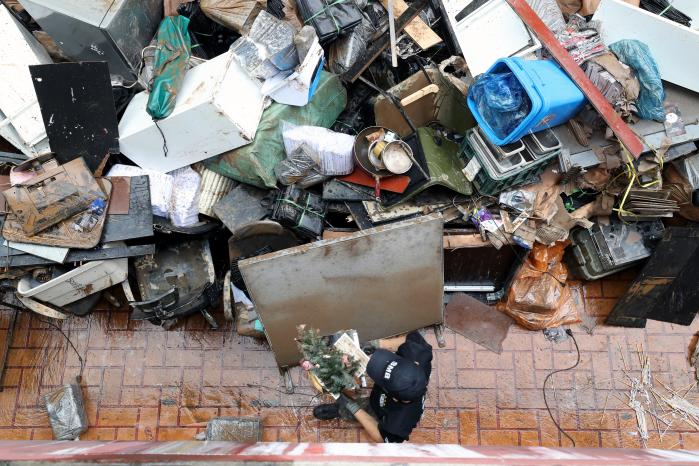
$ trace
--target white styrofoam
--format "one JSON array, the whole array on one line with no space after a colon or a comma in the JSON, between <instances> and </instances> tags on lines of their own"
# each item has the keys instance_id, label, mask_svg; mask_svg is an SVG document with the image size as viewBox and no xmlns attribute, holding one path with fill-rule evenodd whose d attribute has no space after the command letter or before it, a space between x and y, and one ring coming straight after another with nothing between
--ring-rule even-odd
<instances>
[{"instance_id":1,"label":"white styrofoam","mask_svg":"<svg viewBox=\"0 0 699 466\"><path fill-rule=\"evenodd\" d=\"M28 280L20 280L16 290L19 295L58 306L62 306L74 302L87 296L125 281L128 274L128 258L106 260L89 262L36 287L32 288Z\"/></svg>"},{"instance_id":2,"label":"white styrofoam","mask_svg":"<svg viewBox=\"0 0 699 466\"><path fill-rule=\"evenodd\" d=\"M12 15L5 6L0 5L0 31L2 31L0 43L0 75L2 82L0 89L0 134L29 157L49 152L48 140L36 94L29 70L29 65L48 64L53 62L44 48Z\"/></svg>"},{"instance_id":3,"label":"white styrofoam","mask_svg":"<svg viewBox=\"0 0 699 466\"><path fill-rule=\"evenodd\" d=\"M445 9L458 43L471 73L474 77L488 70L498 59L513 56L523 56L541 48L541 44L530 32L526 26L505 0L490 0L466 17L457 22L455 17L474 0L443 0Z\"/></svg>"},{"instance_id":4,"label":"white styrofoam","mask_svg":"<svg viewBox=\"0 0 699 466\"><path fill-rule=\"evenodd\" d=\"M699 32L649 12L628 4L620 0L602 0L593 18L601 22L602 38L604 43L608 45L622 39L635 39L645 43L649 48L653 57L657 63L662 79L699 93Z\"/></svg>"},{"instance_id":5,"label":"white styrofoam","mask_svg":"<svg viewBox=\"0 0 699 466\"><path fill-rule=\"evenodd\" d=\"M230 51L187 71L173 114L157 123L165 135L168 151L166 158L163 148L163 138L146 110L148 94L144 92L137 94L129 104L119 124L120 144L121 152L142 168L166 173L250 143L254 138L262 113L265 99L258 84L249 77L233 57Z\"/></svg>"}]
</instances>

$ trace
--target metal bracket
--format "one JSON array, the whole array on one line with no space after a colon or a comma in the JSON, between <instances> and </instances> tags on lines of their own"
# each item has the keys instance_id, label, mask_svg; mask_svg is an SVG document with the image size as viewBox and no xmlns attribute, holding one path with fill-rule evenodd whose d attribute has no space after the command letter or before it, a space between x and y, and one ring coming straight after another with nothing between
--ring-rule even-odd
<instances>
[{"instance_id":1,"label":"metal bracket","mask_svg":"<svg viewBox=\"0 0 699 466\"><path fill-rule=\"evenodd\" d=\"M285 386L285 389L287 394L293 394L295 390L291 374L288 368L281 369L281 370Z\"/></svg>"},{"instance_id":2,"label":"metal bracket","mask_svg":"<svg viewBox=\"0 0 699 466\"><path fill-rule=\"evenodd\" d=\"M444 336L444 325L442 324L438 324L433 327L435 335L439 348L443 348L446 347L446 342Z\"/></svg>"}]
</instances>

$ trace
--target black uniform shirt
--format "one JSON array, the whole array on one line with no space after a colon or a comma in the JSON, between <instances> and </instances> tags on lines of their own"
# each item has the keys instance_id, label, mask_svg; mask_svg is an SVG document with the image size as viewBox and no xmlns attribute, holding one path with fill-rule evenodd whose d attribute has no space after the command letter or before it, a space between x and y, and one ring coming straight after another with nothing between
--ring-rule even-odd
<instances>
[{"instance_id":1,"label":"black uniform shirt","mask_svg":"<svg viewBox=\"0 0 699 466\"><path fill-rule=\"evenodd\" d=\"M424 395L421 400L405 403L395 399L375 384L370 396L370 404L379 421L379 430L385 442L398 443L408 440L410 434L420 420L424 410ZM407 336L406 341L397 349L396 354L417 363L423 370L428 381L431 373L432 348L418 332L412 332Z\"/></svg>"}]
</instances>

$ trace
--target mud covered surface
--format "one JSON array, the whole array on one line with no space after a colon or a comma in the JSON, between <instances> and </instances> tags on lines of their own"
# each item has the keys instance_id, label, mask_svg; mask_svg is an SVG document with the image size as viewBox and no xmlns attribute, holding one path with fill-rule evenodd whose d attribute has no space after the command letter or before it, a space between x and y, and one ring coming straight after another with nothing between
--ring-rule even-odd
<instances>
[{"instance_id":1,"label":"mud covered surface","mask_svg":"<svg viewBox=\"0 0 699 466\"><path fill-rule=\"evenodd\" d=\"M264 441L356 442L369 440L356 424L340 421L316 421L310 407L321 402L298 367L290 370L296 389L293 395L287 395L269 345L233 333L228 323L213 331L199 315L192 316L168 332L147 322L128 320L128 310L112 310L104 302L87 318L71 317L59 324L85 360L82 385L89 427L80 439L121 440L190 440L205 429L207 420L219 416L250 416L262 419ZM460 443L464 445L514 445L569 446L569 442L557 432L546 411L541 388L548 372L574 364L576 354L571 339L555 344L546 340L542 332L532 332L513 326L503 344L503 353L497 355L446 329L446 347L438 348L432 329L423 333L434 349L434 361L425 414L409 440L418 443ZM572 326L581 350L581 364L574 370L556 375L549 383L549 402L555 415L580 446L639 447L634 413L621 401L628 392L623 373L624 360L632 371L638 364L637 349L641 347L649 354L654 376L683 393L694 382L694 373L686 358L695 343L698 323L686 327L650 321L646 330L604 326L602 322L618 298L624 294L636 272L631 270L594 283L570 282L585 295L585 325ZM22 311L15 330L0 398L0 439L51 439L51 432L42 396L79 374L80 362L59 332ZM664 448L699 448L699 434L691 426L678 422L661 437L652 431L649 446ZM4 340L12 311L0 312L0 340ZM698 405L697 390L692 389L686 398ZM213 314L223 324L221 311ZM594 328L591 336L584 328Z\"/></svg>"}]
</instances>

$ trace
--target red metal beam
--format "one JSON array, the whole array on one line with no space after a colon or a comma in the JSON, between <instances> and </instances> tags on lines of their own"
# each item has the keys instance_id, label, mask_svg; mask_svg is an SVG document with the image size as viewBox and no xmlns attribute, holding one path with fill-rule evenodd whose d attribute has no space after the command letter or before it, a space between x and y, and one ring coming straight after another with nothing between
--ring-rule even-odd
<instances>
[{"instance_id":1,"label":"red metal beam","mask_svg":"<svg viewBox=\"0 0 699 466\"><path fill-rule=\"evenodd\" d=\"M577 64L564 47L560 43L551 31L533 10L525 0L506 0L523 21L534 33L537 37L568 74L585 95L589 101L605 120L619 140L634 157L638 158L644 150L644 145L639 138L614 110L598 89L594 85L585 74L581 67Z\"/></svg>"}]
</instances>

